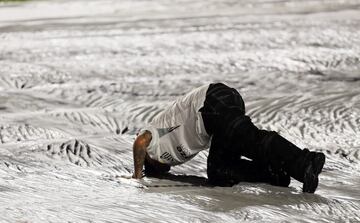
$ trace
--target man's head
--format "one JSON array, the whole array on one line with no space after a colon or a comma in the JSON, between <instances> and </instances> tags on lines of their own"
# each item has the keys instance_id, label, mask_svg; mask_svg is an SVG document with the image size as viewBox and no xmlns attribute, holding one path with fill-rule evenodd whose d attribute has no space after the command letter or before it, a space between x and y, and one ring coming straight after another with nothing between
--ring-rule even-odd
<instances>
[{"instance_id":1,"label":"man's head","mask_svg":"<svg viewBox=\"0 0 360 223\"><path fill-rule=\"evenodd\" d=\"M146 154L145 161L144 160L145 171L145 175L150 176L154 176L163 174L169 171L170 170L170 166L161 163L150 158L148 154Z\"/></svg>"}]
</instances>

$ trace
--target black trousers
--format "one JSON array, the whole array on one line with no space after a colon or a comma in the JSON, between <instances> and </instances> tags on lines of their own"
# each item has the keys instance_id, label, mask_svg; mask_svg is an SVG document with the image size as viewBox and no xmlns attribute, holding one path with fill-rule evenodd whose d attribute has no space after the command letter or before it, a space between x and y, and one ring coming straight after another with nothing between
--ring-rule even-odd
<instances>
[{"instance_id":1,"label":"black trousers","mask_svg":"<svg viewBox=\"0 0 360 223\"><path fill-rule=\"evenodd\" d=\"M271 175L276 174L288 175L302 182L304 174L306 160L311 158L307 149L302 150L275 132L271 131L261 130L254 125L249 117L245 115L245 107L244 102L240 94L236 90L221 83L216 83L210 85L206 95L204 106L200 109L204 122L205 129L209 135L213 135L207 162L207 172L209 182L215 185L224 186L236 184L241 181L254 182L267 182L271 181ZM244 156L249 159L243 159Z\"/></svg>"}]
</instances>

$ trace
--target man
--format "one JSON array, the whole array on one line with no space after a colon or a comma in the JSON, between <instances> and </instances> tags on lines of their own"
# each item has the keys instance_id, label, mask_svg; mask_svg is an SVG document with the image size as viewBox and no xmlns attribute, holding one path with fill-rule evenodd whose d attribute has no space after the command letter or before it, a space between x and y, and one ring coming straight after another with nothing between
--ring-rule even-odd
<instances>
[{"instance_id":1,"label":"man","mask_svg":"<svg viewBox=\"0 0 360 223\"><path fill-rule=\"evenodd\" d=\"M307 149L300 149L275 132L258 129L245 114L245 106L242 98L236 90L221 83L215 83L197 88L177 100L152 120L150 124L140 131L134 143L133 150L135 172L132 178L141 178L144 165L146 174L161 174L170 170L170 166L179 165L193 158L197 153L210 147L207 163L208 183L218 186L231 186L243 181L252 182L265 182L273 185L287 187L290 183L290 176L303 183L303 192L314 193L318 185L318 177L325 162L325 154L317 152L311 152Z\"/></svg>"}]
</instances>

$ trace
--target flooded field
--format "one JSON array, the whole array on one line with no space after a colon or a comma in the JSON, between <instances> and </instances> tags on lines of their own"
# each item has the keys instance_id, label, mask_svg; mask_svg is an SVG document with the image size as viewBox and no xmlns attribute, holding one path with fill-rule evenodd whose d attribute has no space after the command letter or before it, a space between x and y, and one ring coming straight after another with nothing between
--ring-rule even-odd
<instances>
[{"instance_id":1,"label":"flooded field","mask_svg":"<svg viewBox=\"0 0 360 223\"><path fill-rule=\"evenodd\" d=\"M154 1L142 0L58 0L54 1L34 1L23 3L0 3L0 200L1 222L239 222L249 221L270 222L360 222L360 2L356 0L161 0ZM132 145L136 132L176 98L196 87L211 82L223 82L239 90L246 102L247 112L258 127L277 131L297 145L326 153L327 162L321 175L319 187L315 194L302 194L300 183L293 180L288 189L262 184L241 183L231 188L209 187L203 184L206 176L206 152L200 154L190 162L172 169L173 179L145 178L139 181L120 178L133 172Z\"/></svg>"}]
</instances>

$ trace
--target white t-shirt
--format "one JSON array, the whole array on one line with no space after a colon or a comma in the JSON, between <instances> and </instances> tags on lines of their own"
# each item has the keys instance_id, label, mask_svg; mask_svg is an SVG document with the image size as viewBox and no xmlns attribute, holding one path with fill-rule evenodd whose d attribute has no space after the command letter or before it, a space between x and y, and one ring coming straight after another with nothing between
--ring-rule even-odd
<instances>
[{"instance_id":1,"label":"white t-shirt","mask_svg":"<svg viewBox=\"0 0 360 223\"><path fill-rule=\"evenodd\" d=\"M139 134L141 134L145 131L150 131L152 135L152 139L147 149L147 152L151 158L158 161L172 166L181 164L193 158L195 155L201 151L209 148L210 138L205 129L201 113L198 110L203 107L206 95L209 85L205 85L195 89L183 96L179 98L170 106L154 118L148 126L142 129Z\"/></svg>"}]
</instances>

